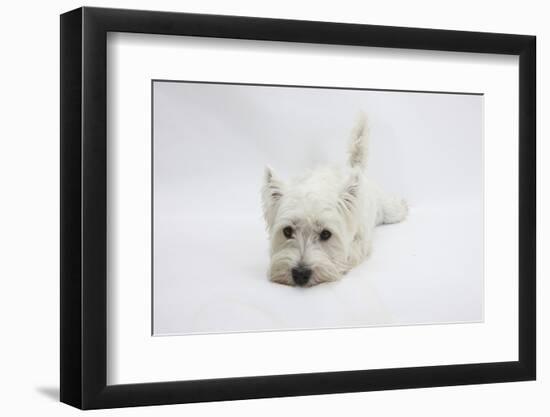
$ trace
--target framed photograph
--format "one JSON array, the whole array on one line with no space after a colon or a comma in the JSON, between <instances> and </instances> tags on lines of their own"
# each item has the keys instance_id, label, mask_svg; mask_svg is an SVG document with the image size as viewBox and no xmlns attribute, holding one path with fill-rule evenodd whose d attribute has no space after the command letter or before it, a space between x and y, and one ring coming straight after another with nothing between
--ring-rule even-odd
<instances>
[{"instance_id":1,"label":"framed photograph","mask_svg":"<svg viewBox=\"0 0 550 417\"><path fill-rule=\"evenodd\" d=\"M533 36L84 7L61 15L61 402L86 409L534 380L536 373L536 243L535 40Z\"/></svg>"}]
</instances>

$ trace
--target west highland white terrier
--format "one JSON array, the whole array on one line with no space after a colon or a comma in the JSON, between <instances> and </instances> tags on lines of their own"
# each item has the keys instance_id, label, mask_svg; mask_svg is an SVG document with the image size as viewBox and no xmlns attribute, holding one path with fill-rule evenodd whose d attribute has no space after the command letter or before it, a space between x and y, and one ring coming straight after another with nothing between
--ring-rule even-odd
<instances>
[{"instance_id":1,"label":"west highland white terrier","mask_svg":"<svg viewBox=\"0 0 550 417\"><path fill-rule=\"evenodd\" d=\"M365 116L361 114L352 132L349 148L348 166L341 168L324 166L314 169L302 176L287 182L281 181L270 167L266 167L262 196L263 209L270 240L271 261L268 275L272 282L305 287L340 279L344 274L367 258L371 251L374 227L378 225L400 222L407 216L408 208L406 201L385 193L365 175L368 148L367 131Z\"/></svg>"}]
</instances>

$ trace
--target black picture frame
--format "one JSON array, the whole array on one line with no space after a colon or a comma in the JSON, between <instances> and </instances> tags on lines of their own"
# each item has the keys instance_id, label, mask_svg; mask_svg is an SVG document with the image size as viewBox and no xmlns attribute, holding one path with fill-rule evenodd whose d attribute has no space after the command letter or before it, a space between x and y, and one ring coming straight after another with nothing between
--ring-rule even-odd
<instances>
[{"instance_id":1,"label":"black picture frame","mask_svg":"<svg viewBox=\"0 0 550 417\"><path fill-rule=\"evenodd\" d=\"M61 350L60 395L63 402L82 409L89 409L290 396L534 380L536 376L536 129L536 40L533 36L272 19L244 17L96 8L83 7L61 15L61 282ZM108 32L121 32L327 44L518 55L519 59L519 268L518 272L519 292L519 361L334 372L117 385L107 385L107 284L106 252L107 240L107 180L106 41Z\"/></svg>"}]
</instances>

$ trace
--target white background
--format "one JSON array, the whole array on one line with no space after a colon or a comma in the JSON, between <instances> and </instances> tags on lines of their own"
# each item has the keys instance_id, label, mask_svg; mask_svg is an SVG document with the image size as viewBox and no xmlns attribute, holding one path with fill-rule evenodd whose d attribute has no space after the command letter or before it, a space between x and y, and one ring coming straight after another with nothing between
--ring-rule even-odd
<instances>
[{"instance_id":1,"label":"white background","mask_svg":"<svg viewBox=\"0 0 550 417\"><path fill-rule=\"evenodd\" d=\"M474 322L483 320L483 97L479 95L415 93L164 82L154 82L154 335L263 330L310 329L339 327ZM369 175L388 192L408 200L410 217L402 224L376 228L372 257L337 282L306 289L279 285L267 281L268 243L260 200L264 166L270 164L283 181L323 163L345 165L349 134L360 109L369 116Z\"/></svg>"},{"instance_id":2,"label":"white background","mask_svg":"<svg viewBox=\"0 0 550 417\"><path fill-rule=\"evenodd\" d=\"M5 82L3 96L3 146L0 166L4 199L2 207L2 277L5 284L0 308L3 328L2 359L3 412L13 415L40 413L59 415L77 414L75 410L55 402L58 388L58 208L58 13L81 5L72 1L61 1L54 4L12 4L3 10L7 18L2 27L3 58L2 75ZM275 415L310 411L324 416L344 411L348 414L421 415L426 416L480 414L516 415L521 412L532 415L543 415L543 409L547 404L544 394L550 389L548 361L541 355L538 382L338 395L150 408L98 412L98 414L163 415L187 413L191 415ZM164 9L169 10L356 22L393 25L525 33L538 35L538 73L547 67L550 30L546 25L542 2L528 1L508 5L498 2L481 3L466 1L449 5L434 1L370 3L341 2L328 5L279 1L266 4L236 0L229 4L219 1L190 1L183 4L173 1L155 1L88 2L92 5ZM550 313L548 306L539 304L539 351L548 350L548 326L544 326ZM548 286L542 279L549 271L549 263L541 257L539 272L539 300L549 297ZM548 210L548 191L542 193L541 183L548 179L548 167L540 167L539 211ZM548 83L539 81L539 115L548 93ZM539 238L539 254L549 250L547 237ZM548 158L547 146L539 149L539 160ZM548 232L548 223L539 222L539 233ZM547 131L539 123L539 138Z\"/></svg>"}]
</instances>

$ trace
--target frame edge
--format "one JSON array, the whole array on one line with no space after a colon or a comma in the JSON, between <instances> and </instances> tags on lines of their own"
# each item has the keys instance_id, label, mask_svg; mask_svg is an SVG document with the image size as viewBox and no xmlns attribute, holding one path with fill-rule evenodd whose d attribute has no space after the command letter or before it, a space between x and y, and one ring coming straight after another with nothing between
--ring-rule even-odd
<instances>
[{"instance_id":1,"label":"frame edge","mask_svg":"<svg viewBox=\"0 0 550 417\"><path fill-rule=\"evenodd\" d=\"M83 377L81 364L82 360L82 303L81 296L82 284L81 195L82 191L81 178L82 79L82 8L60 15L60 195L60 401L82 409L82 389Z\"/></svg>"},{"instance_id":2,"label":"frame edge","mask_svg":"<svg viewBox=\"0 0 550 417\"><path fill-rule=\"evenodd\" d=\"M519 179L518 183L519 191L519 266L518 270L519 284L518 292L519 302L519 360L528 379L536 380L536 283L536 219L537 215L536 202L536 69L536 36L525 36L523 48L519 54L519 101L518 105L519 119Z\"/></svg>"}]
</instances>

